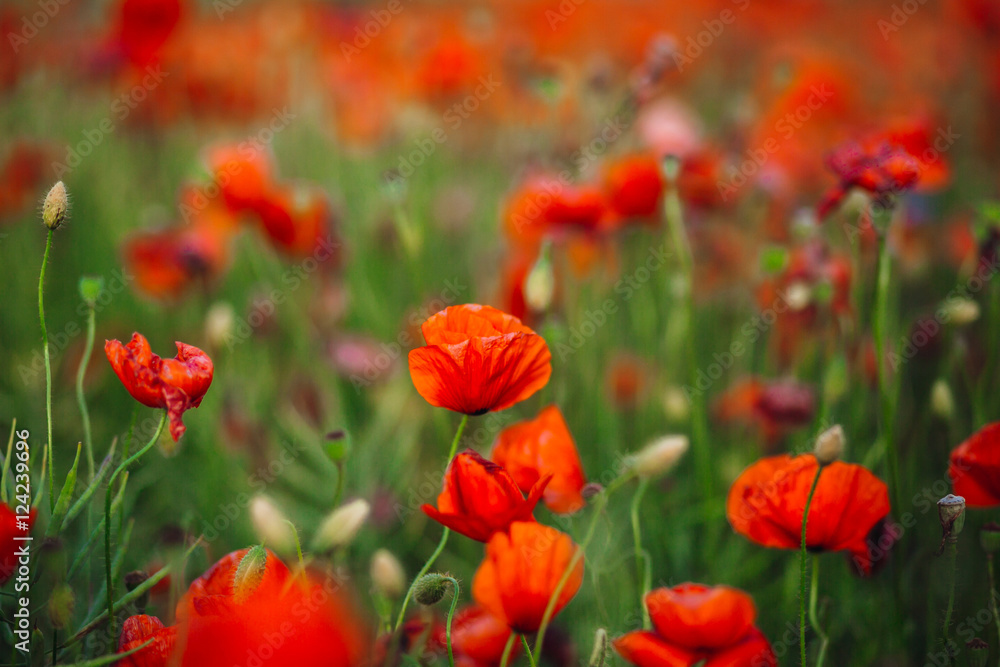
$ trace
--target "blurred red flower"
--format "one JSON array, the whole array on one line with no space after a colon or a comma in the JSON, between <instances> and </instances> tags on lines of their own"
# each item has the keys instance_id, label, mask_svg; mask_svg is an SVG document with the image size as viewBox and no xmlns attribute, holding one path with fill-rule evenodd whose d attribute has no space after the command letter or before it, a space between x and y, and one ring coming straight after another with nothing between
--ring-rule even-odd
<instances>
[{"instance_id":1,"label":"blurred red flower","mask_svg":"<svg viewBox=\"0 0 1000 667\"><path fill-rule=\"evenodd\" d=\"M456 664L465 667L499 667L506 644L511 634L511 630L502 617L496 616L481 606L473 604L458 611L455 615L452 625L452 646L455 657ZM447 648L445 629L443 625L435 629L434 643ZM517 655L516 649L510 656L512 662ZM515 644L515 649L521 648Z\"/></svg>"},{"instance_id":2,"label":"blurred red flower","mask_svg":"<svg viewBox=\"0 0 1000 667\"><path fill-rule=\"evenodd\" d=\"M485 558L474 576L472 590L474 600L492 613L506 620L507 625L515 632L527 634L538 630L550 599L579 548L569 536L553 528L536 523L519 521L511 524L508 532L496 532L487 544ZM581 558L575 565L555 604L553 617L559 613L576 594L583 580L584 564Z\"/></svg>"},{"instance_id":3,"label":"blurred red flower","mask_svg":"<svg viewBox=\"0 0 1000 667\"><path fill-rule=\"evenodd\" d=\"M272 188L275 170L270 151L247 144L234 145L225 144L210 147L205 154L205 160L226 204L233 212L238 213L256 209L265 198Z\"/></svg>"},{"instance_id":4,"label":"blurred red flower","mask_svg":"<svg viewBox=\"0 0 1000 667\"><path fill-rule=\"evenodd\" d=\"M665 186L661 165L653 155L636 154L627 156L606 165L604 172L604 189L609 206L614 213L623 218L655 218L659 216L661 205L661 199Z\"/></svg>"},{"instance_id":5,"label":"blurred red flower","mask_svg":"<svg viewBox=\"0 0 1000 667\"><path fill-rule=\"evenodd\" d=\"M704 664L718 667L744 665L777 666L777 661L768 641L754 625L756 609L751 597L743 591L725 586L712 587L694 583L686 583L672 588L659 588L646 595L645 602L655 631L633 631L613 641L615 649L628 661L641 667L690 667L704 660Z\"/></svg>"},{"instance_id":6,"label":"blurred red flower","mask_svg":"<svg viewBox=\"0 0 1000 667\"><path fill-rule=\"evenodd\" d=\"M409 351L409 365L412 379L418 392L432 405L471 415L505 409L531 396L548 382L551 372L551 354L543 338L514 317L489 306L466 304L447 308L432 316L422 324L422 332L428 345Z\"/></svg>"},{"instance_id":7,"label":"blurred red flower","mask_svg":"<svg viewBox=\"0 0 1000 667\"><path fill-rule=\"evenodd\" d=\"M865 146L855 143L842 144L828 157L827 164L839 180L839 184L825 195L818 207L817 214L820 220L825 219L836 207L852 188L863 189L880 201L885 201L888 196L899 194L915 186L921 175L922 168L921 163L902 148L884 142L873 146Z\"/></svg>"},{"instance_id":8,"label":"blurred red flower","mask_svg":"<svg viewBox=\"0 0 1000 667\"><path fill-rule=\"evenodd\" d=\"M727 517L735 531L764 546L798 550L801 545L802 520L807 498L817 470L818 462L813 454L796 456L785 454L759 460L741 473L730 489L727 501ZM809 512L806 541L810 550L848 551L860 572L870 575L873 564L867 537L874 527L889 514L890 507L887 485L862 466L837 461L825 467L818 483Z\"/></svg>"},{"instance_id":9,"label":"blurred red flower","mask_svg":"<svg viewBox=\"0 0 1000 667\"><path fill-rule=\"evenodd\" d=\"M532 514L549 481L549 476L535 481L526 500L514 480L503 467L485 459L470 449L457 455L451 462L444 478L443 489L437 500L438 508L425 504L421 508L430 518L474 540L485 542L496 532L506 530L513 521L533 521Z\"/></svg>"},{"instance_id":10,"label":"blurred red flower","mask_svg":"<svg viewBox=\"0 0 1000 667\"><path fill-rule=\"evenodd\" d=\"M572 513L586 505L581 492L586 483L586 479L575 443L562 414L557 406L547 406L535 419L516 423L504 429L498 436L491 456L494 461L508 471L522 491L528 494L541 478L551 477L545 489L543 499L547 507L555 513Z\"/></svg>"},{"instance_id":11,"label":"blurred red flower","mask_svg":"<svg viewBox=\"0 0 1000 667\"><path fill-rule=\"evenodd\" d=\"M152 638L152 643L139 651L118 661L116 665L120 667L166 667L176 644L177 634L177 626L165 627L158 617L145 615L136 615L125 620L117 647L117 653L125 653L141 646Z\"/></svg>"},{"instance_id":12,"label":"blurred red flower","mask_svg":"<svg viewBox=\"0 0 1000 667\"><path fill-rule=\"evenodd\" d=\"M948 474L953 484L954 493L965 498L967 506L980 508L1000 506L1000 422L994 422L983 427L955 448L950 455Z\"/></svg>"},{"instance_id":13,"label":"blurred red flower","mask_svg":"<svg viewBox=\"0 0 1000 667\"><path fill-rule=\"evenodd\" d=\"M177 341L178 354L172 359L164 359L153 353L146 338L136 331L128 344L124 346L119 340L105 340L105 353L116 374L133 398L146 406L166 409L170 422L170 434L176 442L186 431L181 417L186 410L198 407L212 382L214 368L211 359L199 348Z\"/></svg>"},{"instance_id":14,"label":"blurred red flower","mask_svg":"<svg viewBox=\"0 0 1000 667\"><path fill-rule=\"evenodd\" d=\"M23 543L18 537L24 537L29 534L37 513L36 508L30 508L27 521L28 525L27 530L18 528L17 515L14 510L5 503L0 503L0 586L7 582L17 570L19 556L15 553Z\"/></svg>"}]
</instances>

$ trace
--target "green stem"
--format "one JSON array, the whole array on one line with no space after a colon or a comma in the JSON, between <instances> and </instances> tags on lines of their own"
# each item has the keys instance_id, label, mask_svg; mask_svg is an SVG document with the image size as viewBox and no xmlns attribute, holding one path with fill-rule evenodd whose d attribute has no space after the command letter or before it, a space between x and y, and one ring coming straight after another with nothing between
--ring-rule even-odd
<instances>
[{"instance_id":1,"label":"green stem","mask_svg":"<svg viewBox=\"0 0 1000 667\"><path fill-rule=\"evenodd\" d=\"M455 667L455 663L454 658L452 642L452 628L454 615L460 595L460 586L458 581L452 577L445 577L452 583L454 587L451 603L447 617L446 624L446 641L449 658L449 667Z\"/></svg>"},{"instance_id":2,"label":"green stem","mask_svg":"<svg viewBox=\"0 0 1000 667\"><path fill-rule=\"evenodd\" d=\"M951 655L951 649L950 628L954 607L956 570L957 564L957 539L950 535L947 540L948 561L947 568L947 578L948 600L942 628L946 655Z\"/></svg>"},{"instance_id":3,"label":"green stem","mask_svg":"<svg viewBox=\"0 0 1000 667\"><path fill-rule=\"evenodd\" d=\"M445 527L438 545L428 560L417 574L412 583L405 596L395 624L393 629L394 635L398 633L403 621L410 600L413 594L416 584L429 570L437 558L443 551L451 531L449 528ZM448 457L446 463L446 469L455 455L462 434L468 422L468 414L463 416L451 445Z\"/></svg>"},{"instance_id":4,"label":"green stem","mask_svg":"<svg viewBox=\"0 0 1000 667\"><path fill-rule=\"evenodd\" d=\"M105 560L108 614L111 636L115 635L114 601L111 550L111 506L114 484L118 476L156 444L167 420L167 412L164 410L156 430L152 437L144 447L128 458L117 468L109 479L106 493L105 508Z\"/></svg>"},{"instance_id":5,"label":"green stem","mask_svg":"<svg viewBox=\"0 0 1000 667\"><path fill-rule=\"evenodd\" d=\"M801 586L800 595L800 654L802 667L807 666L806 635L805 627L806 619L806 573L808 558L806 542L807 538L807 524L809 509L823 468L821 464L818 468L808 495L803 514L801 537L800 566L800 582Z\"/></svg>"},{"instance_id":6,"label":"green stem","mask_svg":"<svg viewBox=\"0 0 1000 667\"><path fill-rule=\"evenodd\" d=\"M642 546L641 529L639 518L639 511L643 497L648 487L650 481L646 478L642 478L639 483L632 500L630 512L635 551L637 573L640 589L640 598L639 602L643 616L643 629L647 630L651 629L651 621L648 610L644 602L651 586L651 567L650 558Z\"/></svg>"},{"instance_id":7,"label":"green stem","mask_svg":"<svg viewBox=\"0 0 1000 667\"><path fill-rule=\"evenodd\" d=\"M888 247L889 224L879 236L879 248L876 295L873 311L873 333L875 341L881 414L881 436L882 446L887 458L886 462L890 491L892 495L894 508L901 508L898 467L898 455L893 430L894 426L893 401L886 364L885 354L889 293L891 270L891 259Z\"/></svg>"},{"instance_id":8,"label":"green stem","mask_svg":"<svg viewBox=\"0 0 1000 667\"><path fill-rule=\"evenodd\" d=\"M44 298L43 300L45 272L51 249L54 230L49 229L40 274L38 286L38 306L43 345L44 363L46 378L46 397L47 441L46 449L49 463L48 472L50 494L49 496L50 512L54 511L55 499L54 494L54 483L52 447L52 387L51 366L47 332L44 311Z\"/></svg>"},{"instance_id":9,"label":"green stem","mask_svg":"<svg viewBox=\"0 0 1000 667\"><path fill-rule=\"evenodd\" d=\"M998 613L996 596L995 579L995 575L993 559L993 553L987 553L989 594L991 611L997 631L998 641L1000 641L1000 613Z\"/></svg>"},{"instance_id":10,"label":"green stem","mask_svg":"<svg viewBox=\"0 0 1000 667\"><path fill-rule=\"evenodd\" d=\"M530 667L536 667L536 662L525 636L522 633L521 639L524 649L528 657L529 661Z\"/></svg>"},{"instance_id":11,"label":"green stem","mask_svg":"<svg viewBox=\"0 0 1000 667\"><path fill-rule=\"evenodd\" d=\"M84 444L87 458L90 481L94 479L95 471L95 464L92 441L90 419L83 388L86 370L90 360L95 336L95 310L92 304L88 304L88 312L86 341L82 359L81 359L76 378L76 393L84 430Z\"/></svg>"},{"instance_id":12,"label":"green stem","mask_svg":"<svg viewBox=\"0 0 1000 667\"><path fill-rule=\"evenodd\" d=\"M506 644L501 658L500 667L507 667L512 650L518 634L511 632Z\"/></svg>"},{"instance_id":13,"label":"green stem","mask_svg":"<svg viewBox=\"0 0 1000 667\"><path fill-rule=\"evenodd\" d=\"M811 584L809 602L809 614L810 624L814 631L821 640L820 649L817 661L817 667L822 667L824 663L829 640L828 636L822 628L819 622L817 609L819 572L818 569L818 556L814 554L812 562Z\"/></svg>"}]
</instances>

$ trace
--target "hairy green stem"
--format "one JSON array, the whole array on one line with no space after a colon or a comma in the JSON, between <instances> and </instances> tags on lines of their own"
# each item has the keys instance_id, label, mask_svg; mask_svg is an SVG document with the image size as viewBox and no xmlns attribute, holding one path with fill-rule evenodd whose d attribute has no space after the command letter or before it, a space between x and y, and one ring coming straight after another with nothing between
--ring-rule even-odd
<instances>
[{"instance_id":1,"label":"hairy green stem","mask_svg":"<svg viewBox=\"0 0 1000 667\"><path fill-rule=\"evenodd\" d=\"M454 615L460 595L460 586L458 581L452 577L446 577L447 580L451 582L454 587L452 598L446 622L446 641L449 658L449 667L455 667L454 656L452 642L452 628Z\"/></svg>"},{"instance_id":2,"label":"hairy green stem","mask_svg":"<svg viewBox=\"0 0 1000 667\"><path fill-rule=\"evenodd\" d=\"M95 310L93 304L88 304L87 332L85 346L76 377L76 388L77 400L81 415L84 431L84 445L88 463L89 479L93 481L95 473L95 464L92 441L90 420L83 387L87 367L89 363L95 338Z\"/></svg>"},{"instance_id":3,"label":"hairy green stem","mask_svg":"<svg viewBox=\"0 0 1000 667\"><path fill-rule=\"evenodd\" d=\"M822 464L818 468L808 495L803 514L801 536L800 567L800 582L801 586L800 593L800 654L802 667L807 667L806 635L805 625L806 621L806 589L807 585L806 570L808 565L807 542L807 525L809 509L823 469Z\"/></svg>"},{"instance_id":4,"label":"hairy green stem","mask_svg":"<svg viewBox=\"0 0 1000 667\"><path fill-rule=\"evenodd\" d=\"M49 228L38 285L38 307L43 346L44 364L46 376L46 402L47 436L46 452L48 453L48 460L49 498L50 512L54 510L55 501L54 490L52 431L52 381L50 357L47 332L44 311L44 288L45 272L51 249L54 230Z\"/></svg>"},{"instance_id":5,"label":"hairy green stem","mask_svg":"<svg viewBox=\"0 0 1000 667\"><path fill-rule=\"evenodd\" d=\"M521 639L524 649L528 657L529 661L530 667L536 667L536 662L531 650L528 644L526 637L522 633Z\"/></svg>"}]
</instances>

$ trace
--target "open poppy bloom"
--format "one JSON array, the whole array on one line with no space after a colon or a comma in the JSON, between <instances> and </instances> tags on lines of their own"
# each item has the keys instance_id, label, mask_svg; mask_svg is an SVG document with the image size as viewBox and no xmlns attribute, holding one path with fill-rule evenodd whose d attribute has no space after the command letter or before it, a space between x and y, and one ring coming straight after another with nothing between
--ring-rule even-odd
<instances>
[{"instance_id":1,"label":"open poppy bloom","mask_svg":"<svg viewBox=\"0 0 1000 667\"><path fill-rule=\"evenodd\" d=\"M431 405L470 415L480 415L490 411L502 410L530 397L547 383L551 374L551 353L543 338L514 317L492 307L474 304L465 304L446 308L432 316L421 325L427 345L410 351L408 359L412 379L417 390Z\"/></svg>"},{"instance_id":2,"label":"open poppy bloom","mask_svg":"<svg viewBox=\"0 0 1000 667\"><path fill-rule=\"evenodd\" d=\"M158 617L145 615L136 615L125 620L117 647L117 653L125 653L141 646L151 639L151 643L135 653L124 658L116 663L119 667L166 667L176 644L177 634L177 626L165 627Z\"/></svg>"},{"instance_id":3,"label":"open poppy bloom","mask_svg":"<svg viewBox=\"0 0 1000 667\"><path fill-rule=\"evenodd\" d=\"M718 667L744 665L777 666L776 659L768 641L755 626L756 608L750 596L743 591L725 586L712 587L694 583L686 583L672 588L659 588L645 595L645 603L655 630L631 632L615 640L614 647L626 660L640 667L690 667L704 660L704 664Z\"/></svg>"},{"instance_id":4,"label":"open poppy bloom","mask_svg":"<svg viewBox=\"0 0 1000 667\"><path fill-rule=\"evenodd\" d=\"M732 485L727 500L727 517L735 531L764 546L798 550L801 546L802 519L808 495L817 471L818 462L813 454L794 456L785 454L759 460L745 470ZM861 574L870 574L873 564L868 541L869 532L889 513L890 507L887 485L862 466L838 461L826 466L821 474L809 511L806 540L807 548L813 551L848 551Z\"/></svg>"},{"instance_id":5,"label":"open poppy bloom","mask_svg":"<svg viewBox=\"0 0 1000 667\"><path fill-rule=\"evenodd\" d=\"M332 215L326 195L320 189L296 185L281 185L273 188L256 203L254 210L258 215L264 230L271 242L280 250L294 256L307 256L319 249L329 252L325 257L316 257L321 261L332 257L332 248L322 245L329 228Z\"/></svg>"},{"instance_id":6,"label":"open poppy bloom","mask_svg":"<svg viewBox=\"0 0 1000 667\"><path fill-rule=\"evenodd\" d=\"M485 558L474 576L472 587L473 598L491 613L506 620L507 625L515 632L522 634L538 631L551 597L579 548L569 536L553 528L534 522L519 521L511 524L507 532L496 532L487 544ZM553 612L553 617L561 611L575 595L582 582L584 571L583 559L579 559L557 599Z\"/></svg>"},{"instance_id":7,"label":"open poppy bloom","mask_svg":"<svg viewBox=\"0 0 1000 667\"><path fill-rule=\"evenodd\" d=\"M953 493L964 497L968 507L994 507L1000 505L1000 422L995 422L985 426L962 443L951 452L948 474L953 484Z\"/></svg>"},{"instance_id":8,"label":"open poppy bloom","mask_svg":"<svg viewBox=\"0 0 1000 667\"><path fill-rule=\"evenodd\" d=\"M552 476L542 496L547 507L555 513L572 513L582 508L586 504L580 492L587 483L575 444L561 412L557 406L547 406L535 419L517 423L506 428L498 435L492 454L492 459L509 472L521 490L529 494L541 478Z\"/></svg>"},{"instance_id":9,"label":"open poppy bloom","mask_svg":"<svg viewBox=\"0 0 1000 667\"><path fill-rule=\"evenodd\" d=\"M205 160L212 173L214 182L218 183L222 197L228 207L235 213L253 210L265 199L272 186L274 172L273 159L268 149L247 145L236 145L226 144L213 146L206 151Z\"/></svg>"},{"instance_id":10,"label":"open poppy bloom","mask_svg":"<svg viewBox=\"0 0 1000 667\"><path fill-rule=\"evenodd\" d=\"M836 207L853 187L865 190L879 201L885 202L890 195L901 193L915 186L921 174L922 164L902 148L883 143L873 147L864 147L852 142L838 147L828 158L828 165L839 179L839 184L825 195L817 210L819 220L826 218Z\"/></svg>"},{"instance_id":11,"label":"open poppy bloom","mask_svg":"<svg viewBox=\"0 0 1000 667\"><path fill-rule=\"evenodd\" d=\"M25 530L18 529L17 522L17 515L12 508L5 503L0 503L0 586L7 582L14 574L18 566L18 556L15 552L24 543L17 537L24 537L28 535L34 522L37 512L34 508L30 508L27 521L29 529Z\"/></svg>"},{"instance_id":12,"label":"open poppy bloom","mask_svg":"<svg viewBox=\"0 0 1000 667\"><path fill-rule=\"evenodd\" d=\"M457 665L472 667L476 665L496 666L500 664L505 646L511 634L511 630L502 617L498 617L479 605L473 604L457 611L452 623L452 647ZM435 629L433 639L435 644L447 649L447 640L444 626ZM516 643L510 659L516 658L519 647Z\"/></svg>"},{"instance_id":13,"label":"open poppy bloom","mask_svg":"<svg viewBox=\"0 0 1000 667\"><path fill-rule=\"evenodd\" d=\"M533 521L532 514L549 481L548 476L536 482L525 499L514 480L504 468L485 459L470 448L454 457L444 478L443 489L437 500L438 508L425 504L421 508L430 517L445 526L477 541L486 542L495 532L506 530L513 521Z\"/></svg>"},{"instance_id":14,"label":"open poppy bloom","mask_svg":"<svg viewBox=\"0 0 1000 667\"><path fill-rule=\"evenodd\" d=\"M148 340L136 331L128 344L124 346L119 340L105 340L105 353L116 374L133 398L149 407L166 409L170 422L170 434L176 442L186 430L181 417L185 411L199 406L212 381L214 368L211 359L199 348L177 341L178 354L172 359L164 359L152 353Z\"/></svg>"},{"instance_id":15,"label":"open poppy bloom","mask_svg":"<svg viewBox=\"0 0 1000 667\"><path fill-rule=\"evenodd\" d=\"M662 197L665 187L665 183L661 165L654 155L637 154L624 157L610 164L605 168L604 179L604 186L609 205L615 214L623 218L655 218L660 214Z\"/></svg>"}]
</instances>

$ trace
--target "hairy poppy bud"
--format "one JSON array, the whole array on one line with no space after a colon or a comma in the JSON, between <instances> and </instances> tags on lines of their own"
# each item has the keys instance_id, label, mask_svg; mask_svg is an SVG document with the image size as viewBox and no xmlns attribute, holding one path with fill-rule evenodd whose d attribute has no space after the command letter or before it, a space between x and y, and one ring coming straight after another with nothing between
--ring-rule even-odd
<instances>
[{"instance_id":1,"label":"hairy poppy bud","mask_svg":"<svg viewBox=\"0 0 1000 667\"><path fill-rule=\"evenodd\" d=\"M67 191L62 181L59 181L50 189L44 200L42 210L42 216L43 222L49 230L53 231L59 228L65 221L68 215L69 203Z\"/></svg>"},{"instance_id":2,"label":"hairy poppy bud","mask_svg":"<svg viewBox=\"0 0 1000 667\"><path fill-rule=\"evenodd\" d=\"M248 550L241 560L234 575L233 584L234 597L237 603L245 602L257 589L262 581L267 568L267 552L263 546L255 545Z\"/></svg>"},{"instance_id":3,"label":"hairy poppy bud","mask_svg":"<svg viewBox=\"0 0 1000 667\"><path fill-rule=\"evenodd\" d=\"M95 306L97 300L104 288L104 281L103 277L97 276L82 276L78 284L78 287L80 295L84 302L91 308Z\"/></svg>"},{"instance_id":4,"label":"hairy poppy bud","mask_svg":"<svg viewBox=\"0 0 1000 667\"><path fill-rule=\"evenodd\" d=\"M431 573L423 576L416 583L414 590L414 599L420 604L426 606L431 606L436 604L441 601L446 593L450 583L449 578L437 573Z\"/></svg>"},{"instance_id":5,"label":"hairy poppy bud","mask_svg":"<svg viewBox=\"0 0 1000 667\"><path fill-rule=\"evenodd\" d=\"M250 519L257 537L275 551L281 553L293 552L295 548L295 536L291 526L282 512L267 496L257 495L250 502Z\"/></svg>"},{"instance_id":6,"label":"hairy poppy bud","mask_svg":"<svg viewBox=\"0 0 1000 667\"><path fill-rule=\"evenodd\" d=\"M550 246L547 242L541 249L539 256L525 280L523 288L526 303L534 312L545 312L551 305L555 289L555 282L552 264L550 256Z\"/></svg>"},{"instance_id":7,"label":"hairy poppy bud","mask_svg":"<svg viewBox=\"0 0 1000 667\"><path fill-rule=\"evenodd\" d=\"M604 667L606 662L609 645L607 632L604 628L600 628L596 631L593 649L588 663L588 667Z\"/></svg>"},{"instance_id":8,"label":"hairy poppy bud","mask_svg":"<svg viewBox=\"0 0 1000 667\"><path fill-rule=\"evenodd\" d=\"M953 540L957 538L964 526L966 503L965 499L961 496L957 496L953 494L949 494L938 500L939 517L941 522L945 537Z\"/></svg>"},{"instance_id":9,"label":"hairy poppy bud","mask_svg":"<svg viewBox=\"0 0 1000 667\"><path fill-rule=\"evenodd\" d=\"M988 522L981 527L980 534L980 543L983 550L988 554L993 554L1000 550L1000 525L995 522Z\"/></svg>"},{"instance_id":10,"label":"hairy poppy bud","mask_svg":"<svg viewBox=\"0 0 1000 667\"><path fill-rule=\"evenodd\" d=\"M319 528L313 542L314 548L319 551L326 551L349 544L360 530L370 513L370 506L368 502L362 499L357 499L341 506L328 515Z\"/></svg>"},{"instance_id":11,"label":"hairy poppy bud","mask_svg":"<svg viewBox=\"0 0 1000 667\"><path fill-rule=\"evenodd\" d=\"M974 638L965 644L968 652L969 662L970 667L986 667L989 656L989 645L983 640L979 638Z\"/></svg>"},{"instance_id":12,"label":"hairy poppy bud","mask_svg":"<svg viewBox=\"0 0 1000 667\"><path fill-rule=\"evenodd\" d=\"M814 453L821 466L825 466L837 460L841 457L843 452L845 439L843 430L840 425L836 425L820 433L817 439L814 448Z\"/></svg>"},{"instance_id":13,"label":"hairy poppy bud","mask_svg":"<svg viewBox=\"0 0 1000 667\"><path fill-rule=\"evenodd\" d=\"M370 566L370 573L375 589L383 595L389 598L398 598L404 591L406 584L406 579L404 570L398 559L387 549L379 549L373 554Z\"/></svg>"},{"instance_id":14,"label":"hairy poppy bud","mask_svg":"<svg viewBox=\"0 0 1000 667\"><path fill-rule=\"evenodd\" d=\"M687 436L672 435L660 438L652 442L633 456L630 467L638 477L655 477L669 472L678 462L689 446L689 442Z\"/></svg>"},{"instance_id":15,"label":"hairy poppy bud","mask_svg":"<svg viewBox=\"0 0 1000 667\"><path fill-rule=\"evenodd\" d=\"M942 379L937 379L933 385L931 390L930 401L932 413L944 420L950 420L954 410L954 401L952 392L947 382Z\"/></svg>"}]
</instances>

